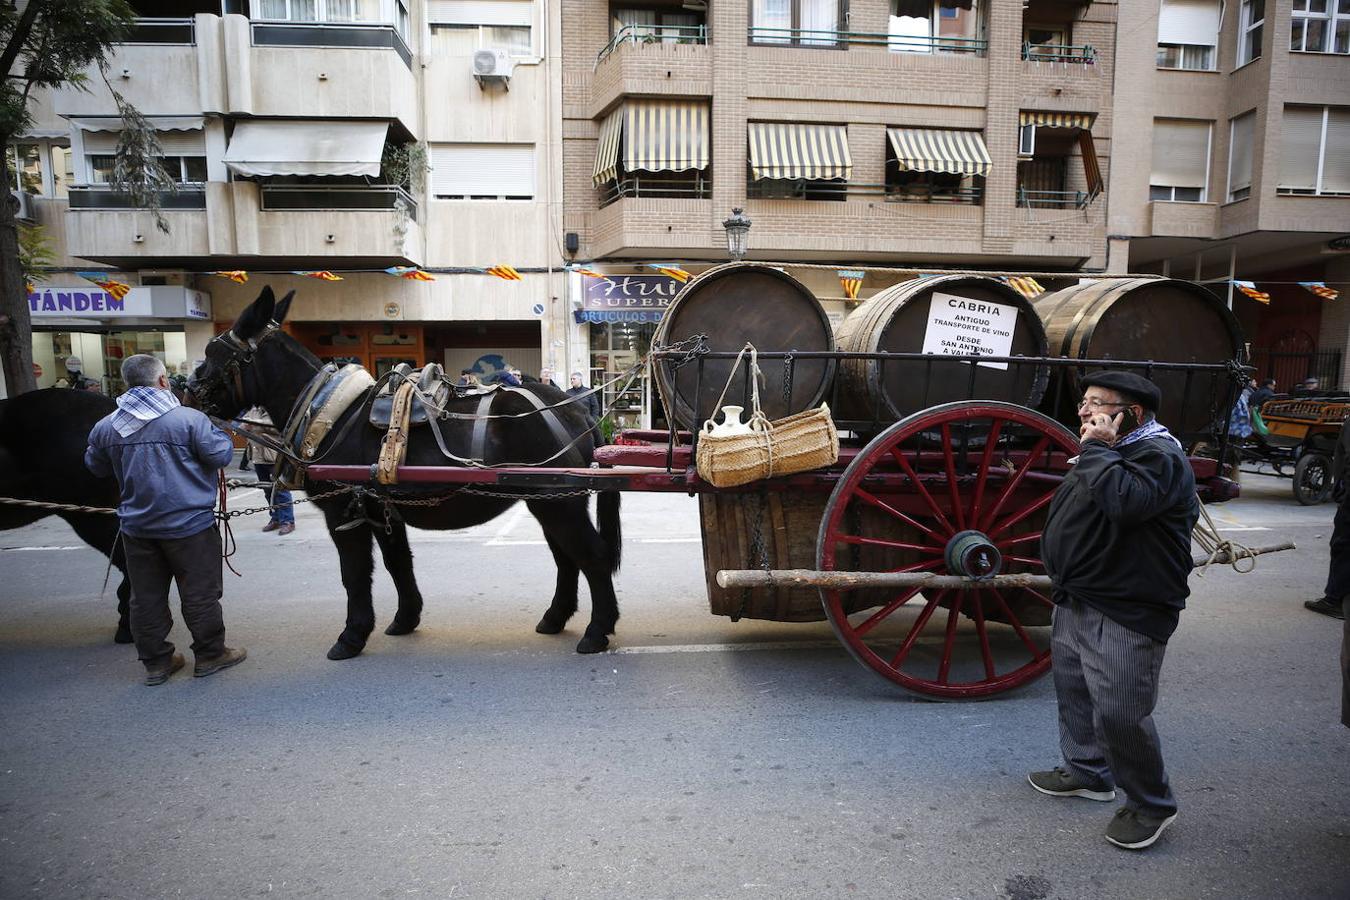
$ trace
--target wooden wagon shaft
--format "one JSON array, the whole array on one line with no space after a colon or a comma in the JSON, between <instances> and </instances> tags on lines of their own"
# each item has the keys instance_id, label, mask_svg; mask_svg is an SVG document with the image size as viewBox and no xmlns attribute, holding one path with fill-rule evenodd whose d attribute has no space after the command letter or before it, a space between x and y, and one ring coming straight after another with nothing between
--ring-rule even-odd
<instances>
[{"instance_id":1,"label":"wooden wagon shaft","mask_svg":"<svg viewBox=\"0 0 1350 900\"><path fill-rule=\"evenodd\" d=\"M938 589L1044 588L1052 586L1049 576L1026 573L998 575L980 581L961 576L911 572L890 573L833 571L827 572L805 569L784 570L722 570L717 573L717 583L723 588L798 587L819 587L835 589L890 588L923 586ZM1293 542L1284 542L1274 545L1248 548L1252 556L1295 549ZM1223 553L1215 557L1213 564L1227 564L1233 561L1231 554ZM1198 556L1193 559L1193 567L1200 567L1209 562L1208 557Z\"/></svg>"}]
</instances>

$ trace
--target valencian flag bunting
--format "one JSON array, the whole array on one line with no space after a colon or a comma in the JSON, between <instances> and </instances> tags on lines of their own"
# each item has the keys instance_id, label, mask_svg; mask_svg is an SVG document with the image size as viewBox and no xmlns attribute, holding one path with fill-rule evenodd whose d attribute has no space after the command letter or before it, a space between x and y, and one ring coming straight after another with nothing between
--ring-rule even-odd
<instances>
[{"instance_id":1,"label":"valencian flag bunting","mask_svg":"<svg viewBox=\"0 0 1350 900\"><path fill-rule=\"evenodd\" d=\"M573 265L569 267L571 271L575 272L584 276L601 279L609 280L609 276L605 274L589 268L579 265Z\"/></svg>"},{"instance_id":2,"label":"valencian flag bunting","mask_svg":"<svg viewBox=\"0 0 1350 900\"><path fill-rule=\"evenodd\" d=\"M111 279L107 273L84 271L74 273L79 277L91 282L102 288L117 300L122 300L130 290L130 286L125 283Z\"/></svg>"},{"instance_id":3,"label":"valencian flag bunting","mask_svg":"<svg viewBox=\"0 0 1350 900\"><path fill-rule=\"evenodd\" d=\"M1299 285L1321 298L1328 300L1334 300L1338 298L1339 294L1338 290L1328 287L1325 282L1299 282Z\"/></svg>"},{"instance_id":4,"label":"valencian flag bunting","mask_svg":"<svg viewBox=\"0 0 1350 900\"><path fill-rule=\"evenodd\" d=\"M1259 290L1253 281L1234 280L1232 283L1236 289L1245 295L1261 303L1269 305L1271 298L1270 294Z\"/></svg>"},{"instance_id":5,"label":"valencian flag bunting","mask_svg":"<svg viewBox=\"0 0 1350 900\"><path fill-rule=\"evenodd\" d=\"M331 282L335 282L344 280L342 277L330 271L325 270L309 271L298 271L292 271L291 274L303 276Z\"/></svg>"},{"instance_id":6,"label":"valencian flag bunting","mask_svg":"<svg viewBox=\"0 0 1350 900\"><path fill-rule=\"evenodd\" d=\"M384 271L388 274L408 280L421 281L429 282L435 280L434 276L416 267L400 267L396 266L387 268Z\"/></svg>"},{"instance_id":7,"label":"valencian flag bunting","mask_svg":"<svg viewBox=\"0 0 1350 900\"><path fill-rule=\"evenodd\" d=\"M247 283L249 276L247 272L242 270L223 270L219 271L213 271L205 272L204 274L217 276L226 278L236 283L241 284Z\"/></svg>"},{"instance_id":8,"label":"valencian flag bunting","mask_svg":"<svg viewBox=\"0 0 1350 900\"><path fill-rule=\"evenodd\" d=\"M1031 300L1046 291L1034 278L1028 277L1009 276L1001 279L1026 299Z\"/></svg>"},{"instance_id":9,"label":"valencian flag bunting","mask_svg":"<svg viewBox=\"0 0 1350 900\"><path fill-rule=\"evenodd\" d=\"M857 299L866 273L861 270L838 270L837 274L846 297L850 301Z\"/></svg>"},{"instance_id":10,"label":"valencian flag bunting","mask_svg":"<svg viewBox=\"0 0 1350 900\"><path fill-rule=\"evenodd\" d=\"M676 280L682 284L688 282L692 275L678 266L672 265L653 264L648 264L648 267Z\"/></svg>"},{"instance_id":11,"label":"valencian flag bunting","mask_svg":"<svg viewBox=\"0 0 1350 900\"><path fill-rule=\"evenodd\" d=\"M524 279L519 272L511 266L507 265L496 265L486 269L485 274L491 275L509 281L520 281Z\"/></svg>"}]
</instances>

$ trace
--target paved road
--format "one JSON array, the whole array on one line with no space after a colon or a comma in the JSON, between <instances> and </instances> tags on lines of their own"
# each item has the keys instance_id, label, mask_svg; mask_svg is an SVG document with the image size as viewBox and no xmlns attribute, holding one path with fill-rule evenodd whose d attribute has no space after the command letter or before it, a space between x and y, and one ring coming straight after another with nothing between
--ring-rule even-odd
<instances>
[{"instance_id":1,"label":"paved road","mask_svg":"<svg viewBox=\"0 0 1350 900\"><path fill-rule=\"evenodd\" d=\"M531 631L551 592L551 561L531 518L512 514L469 533L417 535L414 546L428 607L422 630L408 638L375 637L361 659L331 664L323 654L339 630L344 609L333 549L307 507L288 538L238 529L240 579L226 574L229 638L250 648L246 664L205 681L178 676L160 689L142 688L132 650L112 644L113 604L98 597L103 561L56 521L0 535L0 898L312 896L332 897L671 898L1350 898L1350 732L1337 723L1338 623L1300 608L1322 586L1332 507L1297 507L1285 481L1248 477L1244 499L1215 510L1222 524L1252 544L1291 535L1301 549L1262 559L1255 575L1216 571L1200 581L1168 654L1158 721L1183 812L1162 843L1147 855L1116 850L1101 837L1111 806L1041 797L1025 786L1024 772L1056 762L1053 690L1046 679L1015 695L976 704L933 704L897 694L846 656L823 624L733 623L706 613L694 502L682 497L627 496L618 652L583 658L572 652L580 627L553 638ZM382 572L375 585L382 620L393 612L392 586Z\"/></svg>"}]
</instances>

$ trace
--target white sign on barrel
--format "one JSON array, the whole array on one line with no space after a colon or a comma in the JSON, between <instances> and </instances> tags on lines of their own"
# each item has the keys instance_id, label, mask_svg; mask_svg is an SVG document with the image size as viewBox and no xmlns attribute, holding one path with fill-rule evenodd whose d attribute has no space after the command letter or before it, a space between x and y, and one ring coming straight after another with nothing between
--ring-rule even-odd
<instances>
[{"instance_id":1,"label":"white sign on barrel","mask_svg":"<svg viewBox=\"0 0 1350 900\"><path fill-rule=\"evenodd\" d=\"M1017 307L935 292L932 296L922 352L939 355L970 356L1009 356L1019 311ZM1009 364L1002 362L979 362L980 366L1006 370Z\"/></svg>"}]
</instances>

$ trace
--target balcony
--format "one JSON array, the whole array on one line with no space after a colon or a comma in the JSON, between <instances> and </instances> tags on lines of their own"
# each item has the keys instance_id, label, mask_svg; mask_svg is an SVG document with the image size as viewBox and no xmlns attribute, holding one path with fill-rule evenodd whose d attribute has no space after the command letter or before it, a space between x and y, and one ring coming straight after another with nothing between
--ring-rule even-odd
<instances>
[{"instance_id":1,"label":"balcony","mask_svg":"<svg viewBox=\"0 0 1350 900\"><path fill-rule=\"evenodd\" d=\"M895 52L922 54L960 54L984 56L988 49L988 40L961 37L909 35L896 33L880 33L783 28L751 25L748 29L748 42L752 45L844 50L851 46L880 47Z\"/></svg>"},{"instance_id":2,"label":"balcony","mask_svg":"<svg viewBox=\"0 0 1350 900\"><path fill-rule=\"evenodd\" d=\"M709 252L719 250L725 254L725 237L714 213L711 200L688 195L681 197L656 197L645 195L619 197L591 214L587 244L592 256L632 255L655 252L665 255L707 256Z\"/></svg>"},{"instance_id":3,"label":"balcony","mask_svg":"<svg viewBox=\"0 0 1350 900\"><path fill-rule=\"evenodd\" d=\"M1154 200L1149 202L1150 232L1152 236L1180 237L1214 239L1219 238L1219 205L1212 203L1165 201Z\"/></svg>"},{"instance_id":4,"label":"balcony","mask_svg":"<svg viewBox=\"0 0 1350 900\"><path fill-rule=\"evenodd\" d=\"M834 202L880 198L889 203L914 203L955 205L979 205L983 198L983 190L981 186L958 187L924 183L908 184L870 184L854 182L762 179L748 181L746 197L763 200L796 200Z\"/></svg>"},{"instance_id":5,"label":"balcony","mask_svg":"<svg viewBox=\"0 0 1350 900\"><path fill-rule=\"evenodd\" d=\"M1022 50L1022 59L1026 61L1090 65L1097 63L1097 50L1091 45L1071 45L1035 44L1024 42Z\"/></svg>"},{"instance_id":6,"label":"balcony","mask_svg":"<svg viewBox=\"0 0 1350 900\"><path fill-rule=\"evenodd\" d=\"M596 68L621 46L628 44L647 46L660 44L677 45L707 45L707 25L684 26L635 25L626 25L613 35L610 42L597 54Z\"/></svg>"},{"instance_id":7,"label":"balcony","mask_svg":"<svg viewBox=\"0 0 1350 900\"><path fill-rule=\"evenodd\" d=\"M402 36L393 25L289 23L273 22L255 22L251 24L253 46L392 49L408 68L412 69L412 54Z\"/></svg>"},{"instance_id":8,"label":"balcony","mask_svg":"<svg viewBox=\"0 0 1350 900\"><path fill-rule=\"evenodd\" d=\"M673 177L669 172L657 175L631 174L607 183L598 190L599 207L603 208L619 200L631 198L660 199L683 199L706 200L711 198L711 180L697 172L694 177Z\"/></svg>"},{"instance_id":9,"label":"balcony","mask_svg":"<svg viewBox=\"0 0 1350 900\"><path fill-rule=\"evenodd\" d=\"M196 41L195 26L195 18L137 18L131 32L122 44L150 44L195 45Z\"/></svg>"},{"instance_id":10,"label":"balcony","mask_svg":"<svg viewBox=\"0 0 1350 900\"><path fill-rule=\"evenodd\" d=\"M69 209L74 210L87 210L136 209L130 196L114 190L106 185L71 186L68 192ZM199 184L184 184L175 192L159 192L160 207L165 210L206 209L205 185Z\"/></svg>"},{"instance_id":11,"label":"balcony","mask_svg":"<svg viewBox=\"0 0 1350 900\"><path fill-rule=\"evenodd\" d=\"M148 212L131 206L130 197L103 186L72 186L69 191L69 208L65 215L67 253L71 256L126 268L136 268L153 259L177 259L207 255L209 251L208 218L211 213L204 185L183 185L177 192L161 194L161 209L170 229L168 234L159 231Z\"/></svg>"},{"instance_id":12,"label":"balcony","mask_svg":"<svg viewBox=\"0 0 1350 900\"><path fill-rule=\"evenodd\" d=\"M305 210L351 211L391 211L404 210L415 223L418 219L418 204L404 188L392 185L341 186L286 185L264 184L261 188L261 207L262 211Z\"/></svg>"},{"instance_id":13,"label":"balcony","mask_svg":"<svg viewBox=\"0 0 1350 900\"><path fill-rule=\"evenodd\" d=\"M706 30L700 25L695 30L705 33L701 41L649 41L632 35L632 25L616 36L597 59L591 87L591 116L597 116L623 96L676 97L706 97L712 95L712 52L706 41Z\"/></svg>"},{"instance_id":14,"label":"balcony","mask_svg":"<svg viewBox=\"0 0 1350 900\"><path fill-rule=\"evenodd\" d=\"M315 186L239 181L210 186L229 195L233 208L233 222L221 222L222 228L213 237L212 253L300 258L313 261L309 265L331 260L364 260L383 265L421 265L423 240L417 205L403 189L392 185L359 185Z\"/></svg>"},{"instance_id":15,"label":"balcony","mask_svg":"<svg viewBox=\"0 0 1350 900\"><path fill-rule=\"evenodd\" d=\"M1019 185L1017 191L1016 204L1017 208L1038 209L1085 209L1096 197L1085 191L1045 190L1029 189Z\"/></svg>"}]
</instances>

